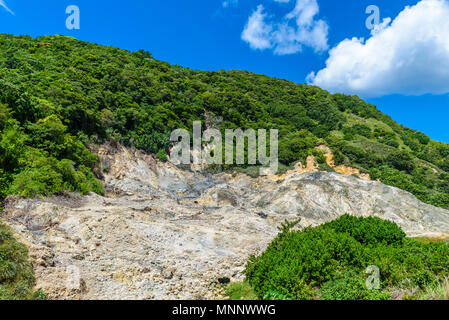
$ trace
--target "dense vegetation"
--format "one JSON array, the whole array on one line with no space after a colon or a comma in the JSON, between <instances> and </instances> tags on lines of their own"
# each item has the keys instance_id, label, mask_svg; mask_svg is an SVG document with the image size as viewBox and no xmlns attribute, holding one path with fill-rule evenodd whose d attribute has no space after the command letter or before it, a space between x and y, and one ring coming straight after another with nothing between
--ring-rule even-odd
<instances>
[{"instance_id":1,"label":"dense vegetation","mask_svg":"<svg viewBox=\"0 0 449 320\"><path fill-rule=\"evenodd\" d=\"M277 237L260 256L251 258L246 267L247 282L260 299L298 299L302 300L313 299L336 300L392 300L392 293L402 293L404 298L440 298L449 294L447 283L449 275L449 244L444 242L433 242L423 243L414 239L406 238L405 234L395 223L375 218L360 218L346 215L334 221L315 228L308 228L298 231L291 231L295 224L286 223ZM379 289L367 289L366 280L369 276L366 272L369 266L377 266L380 273ZM236 293L244 291L246 296L250 296L248 286L244 284L234 285L227 291L231 298L239 297ZM430 293L435 296L425 296Z\"/></svg>"},{"instance_id":2,"label":"dense vegetation","mask_svg":"<svg viewBox=\"0 0 449 320\"><path fill-rule=\"evenodd\" d=\"M17 242L13 237L9 229L0 223L0 300L29 299L41 299L45 298L44 294L40 291L36 292L32 290L35 281L31 266L28 261L27 250L25 246Z\"/></svg>"},{"instance_id":3,"label":"dense vegetation","mask_svg":"<svg viewBox=\"0 0 449 320\"><path fill-rule=\"evenodd\" d=\"M169 133L176 128L192 129L192 120L219 119L222 128L251 128L280 129L280 162L289 165L314 153L322 160L314 146L321 141L325 143L334 151L336 164L345 164L354 166L387 184L409 191L425 202L444 207L449 206L449 145L432 141L424 134L401 126L375 108L356 97L339 94L332 95L318 88L241 71L202 72L176 66L155 59L146 51L133 52L84 42L71 38L58 36L46 36L35 39L27 36L0 35L0 197L11 193L29 196L75 190L85 193L92 191L102 193L101 186L92 173L98 160L85 147L90 144L111 140L136 147L164 158L169 146Z\"/></svg>"}]
</instances>

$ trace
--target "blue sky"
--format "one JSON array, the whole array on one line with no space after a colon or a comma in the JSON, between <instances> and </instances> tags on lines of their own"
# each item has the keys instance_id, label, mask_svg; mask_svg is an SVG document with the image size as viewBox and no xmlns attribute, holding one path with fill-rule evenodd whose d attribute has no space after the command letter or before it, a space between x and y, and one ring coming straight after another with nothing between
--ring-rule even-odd
<instances>
[{"instance_id":1,"label":"blue sky","mask_svg":"<svg viewBox=\"0 0 449 320\"><path fill-rule=\"evenodd\" d=\"M340 0L166 0L162 1L144 0L113 1L59 0L26 1L22 0L0 0L0 33L37 35L62 34L84 40L131 50L146 49L159 59L199 70L242 69L302 83L313 83L333 92L341 92L360 95L402 124L424 132L434 139L449 142L449 134L446 123L449 113L449 39L449 22L446 22L449 11L449 0ZM65 8L70 5L76 5L80 8L81 20L80 30L67 30ZM380 10L381 25L373 32L366 27L366 7L375 4Z\"/></svg>"}]
</instances>

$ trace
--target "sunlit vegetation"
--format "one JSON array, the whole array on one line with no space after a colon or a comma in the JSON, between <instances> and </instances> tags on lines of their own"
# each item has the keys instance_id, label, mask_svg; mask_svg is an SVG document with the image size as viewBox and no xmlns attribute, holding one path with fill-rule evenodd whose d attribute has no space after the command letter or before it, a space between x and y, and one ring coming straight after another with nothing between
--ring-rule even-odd
<instances>
[{"instance_id":1,"label":"sunlit vegetation","mask_svg":"<svg viewBox=\"0 0 449 320\"><path fill-rule=\"evenodd\" d=\"M404 233L395 223L377 218L361 218L345 215L338 219L318 227L293 230L295 223L285 223L279 234L261 255L251 257L246 267L246 282L239 284L231 284L228 288L228 296L233 299L245 298L252 292L258 299L273 300L310 300L314 299L331 300L390 300L394 298L409 299L448 299L449 257L449 243L442 241L420 241L406 237ZM378 287L369 287L366 280L372 273L368 272L373 265L379 272Z\"/></svg>"},{"instance_id":2,"label":"sunlit vegetation","mask_svg":"<svg viewBox=\"0 0 449 320\"><path fill-rule=\"evenodd\" d=\"M280 129L280 161L287 166L312 154L316 143L325 142L334 152L337 164L347 164L358 168L387 184L409 191L423 201L442 207L449 207L449 148L447 144L432 141L424 134L401 126L369 104L356 97L339 94L332 95L319 88L241 71L225 71L209 72L197 71L156 60L146 51L130 52L58 36L46 36L35 39L25 36L0 35L0 181L2 195L13 193L27 196L72 191L101 193L101 185L91 173L98 160L85 146L110 140L133 146L155 155L164 161L170 144L169 133L176 128L191 129L193 120L205 120L206 114L211 114L222 120L221 129L229 128Z\"/></svg>"},{"instance_id":3,"label":"sunlit vegetation","mask_svg":"<svg viewBox=\"0 0 449 320\"><path fill-rule=\"evenodd\" d=\"M44 299L45 295L40 291L33 291L35 280L30 263L28 261L27 250L25 246L17 242L13 237L11 232L7 227L0 223L0 300L11 300Z\"/></svg>"}]
</instances>

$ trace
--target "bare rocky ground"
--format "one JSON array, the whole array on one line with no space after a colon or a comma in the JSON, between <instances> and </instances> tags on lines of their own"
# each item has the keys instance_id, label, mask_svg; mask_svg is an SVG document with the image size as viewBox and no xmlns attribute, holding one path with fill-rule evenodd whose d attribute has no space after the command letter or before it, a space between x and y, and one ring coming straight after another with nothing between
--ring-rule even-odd
<instances>
[{"instance_id":1,"label":"bare rocky ground","mask_svg":"<svg viewBox=\"0 0 449 320\"><path fill-rule=\"evenodd\" d=\"M181 170L168 163L159 163L150 156L122 148L101 147L98 151L101 157L107 193L104 197L92 194L84 197L74 194L43 199L8 199L2 218L14 231L19 240L28 246L37 279L37 288L43 289L50 299L221 299L220 282L242 280L245 263L251 255L260 253L276 235L281 222L302 218L300 227L317 225L334 219L346 213L359 216L376 216L397 222L410 236L445 237L449 235L449 211L423 204L409 193L380 183L337 173L307 172L312 170L293 170L282 176L271 176L254 179L244 175L217 174L209 175Z\"/></svg>"}]
</instances>

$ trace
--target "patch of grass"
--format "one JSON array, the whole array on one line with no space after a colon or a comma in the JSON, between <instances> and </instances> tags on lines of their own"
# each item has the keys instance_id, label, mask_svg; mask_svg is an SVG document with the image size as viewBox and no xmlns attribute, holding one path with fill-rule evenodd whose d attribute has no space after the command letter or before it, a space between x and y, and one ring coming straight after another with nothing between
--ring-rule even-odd
<instances>
[{"instance_id":1,"label":"patch of grass","mask_svg":"<svg viewBox=\"0 0 449 320\"><path fill-rule=\"evenodd\" d=\"M434 243L445 242L449 242L449 237L416 237L412 239L414 239L419 242L422 243Z\"/></svg>"},{"instance_id":2,"label":"patch of grass","mask_svg":"<svg viewBox=\"0 0 449 320\"><path fill-rule=\"evenodd\" d=\"M443 282L435 284L430 285L425 288L424 289L417 292L416 294L411 297L408 298L411 300L449 300L449 280L446 278Z\"/></svg>"},{"instance_id":3,"label":"patch of grass","mask_svg":"<svg viewBox=\"0 0 449 320\"><path fill-rule=\"evenodd\" d=\"M226 295L229 299L230 300L259 300L253 289L248 282L234 282L229 284L226 288Z\"/></svg>"},{"instance_id":4,"label":"patch of grass","mask_svg":"<svg viewBox=\"0 0 449 320\"><path fill-rule=\"evenodd\" d=\"M293 300L290 295L281 293L275 290L270 290L264 295L263 300L278 301L282 301Z\"/></svg>"},{"instance_id":5,"label":"patch of grass","mask_svg":"<svg viewBox=\"0 0 449 320\"><path fill-rule=\"evenodd\" d=\"M260 177L260 169L264 168L261 166L250 166L248 167L233 167L226 170L225 171L229 172L233 172L245 174L253 178L257 178ZM277 174L283 174L289 170L293 169L293 166L287 166L279 162Z\"/></svg>"}]
</instances>

